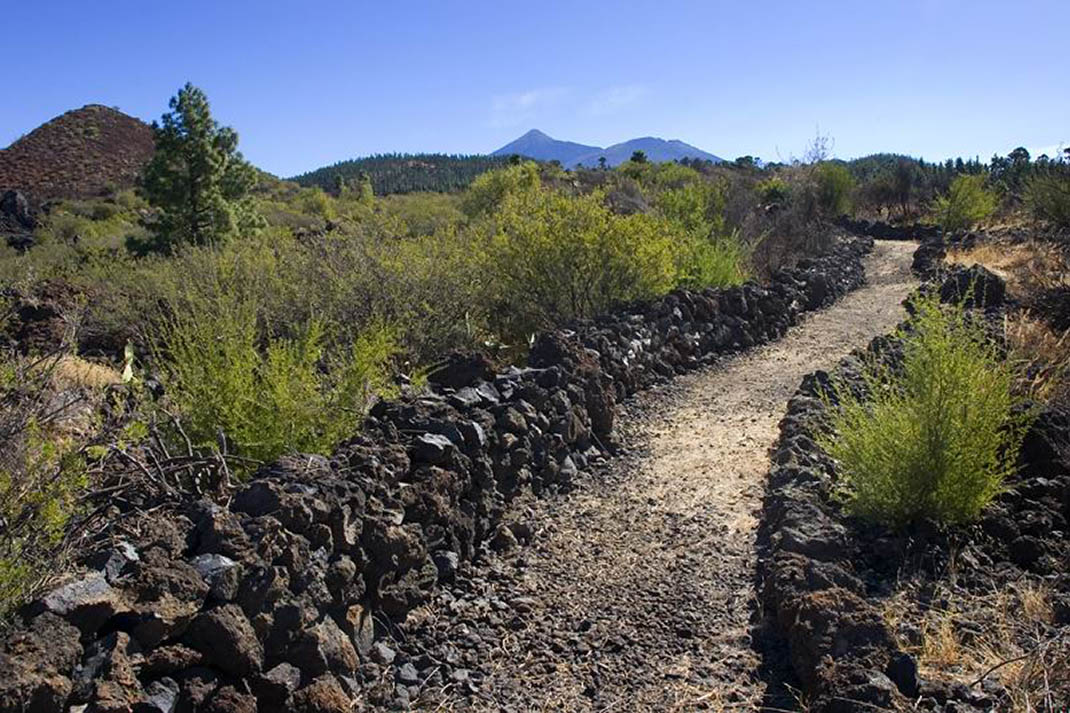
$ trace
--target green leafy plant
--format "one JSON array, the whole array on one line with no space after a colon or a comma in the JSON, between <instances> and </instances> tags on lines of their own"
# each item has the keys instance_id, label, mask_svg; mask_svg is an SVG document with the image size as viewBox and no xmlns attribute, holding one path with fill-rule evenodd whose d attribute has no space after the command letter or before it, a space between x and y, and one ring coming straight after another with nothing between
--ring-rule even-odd
<instances>
[{"instance_id":1,"label":"green leafy plant","mask_svg":"<svg viewBox=\"0 0 1070 713\"><path fill-rule=\"evenodd\" d=\"M495 215L496 230L488 252L487 268L492 277L487 286L493 290L492 300L502 306L492 316L500 331L513 339L525 339L531 332L560 321L592 316L616 302L648 297L671 288L674 280L673 244L667 224L644 215L615 216L604 206L601 194L573 198L548 190L536 190L509 195Z\"/></svg>"},{"instance_id":2,"label":"green leafy plant","mask_svg":"<svg viewBox=\"0 0 1070 713\"><path fill-rule=\"evenodd\" d=\"M601 191L574 197L544 188L509 194L494 215L494 233L485 254L487 304L497 305L488 316L496 331L511 340L523 340L534 331L563 321L594 316L618 303L653 297L681 285L698 286L733 284L744 280L743 253L734 236L715 235L717 191L683 187L662 193L668 197L661 205L662 216L642 214L616 215L607 207Z\"/></svg>"},{"instance_id":3,"label":"green leafy plant","mask_svg":"<svg viewBox=\"0 0 1070 713\"><path fill-rule=\"evenodd\" d=\"M54 572L68 521L77 513L79 498L89 483L85 462L76 441L52 428L66 408L56 406L49 384L52 372L60 362L58 355L31 360L8 354L0 364L0 619L34 592L50 572Z\"/></svg>"},{"instance_id":4,"label":"green leafy plant","mask_svg":"<svg viewBox=\"0 0 1070 713\"><path fill-rule=\"evenodd\" d=\"M326 220L333 220L336 216L334 205L325 192L318 187L311 187L300 190L296 200L296 206L302 213L313 215Z\"/></svg>"},{"instance_id":5,"label":"green leafy plant","mask_svg":"<svg viewBox=\"0 0 1070 713\"><path fill-rule=\"evenodd\" d=\"M541 184L538 166L533 161L525 161L521 163L485 173L475 179L463 198L461 206L462 211L471 218L487 215L495 210L509 196L517 193L538 189Z\"/></svg>"},{"instance_id":6,"label":"green leafy plant","mask_svg":"<svg viewBox=\"0 0 1070 713\"><path fill-rule=\"evenodd\" d=\"M774 176L759 182L755 186L755 190L759 197L762 204L769 205L777 205L785 203L789 197L789 188L787 183L780 178Z\"/></svg>"},{"instance_id":7,"label":"green leafy plant","mask_svg":"<svg viewBox=\"0 0 1070 713\"><path fill-rule=\"evenodd\" d=\"M231 453L266 462L287 451L327 452L343 438L355 431L373 395L390 395L389 364L397 349L394 331L387 327L368 328L354 338L349 350L327 353L324 324L311 319L291 338L262 333L258 326L259 313L255 300L223 293L210 300L192 302L163 324L157 338L157 357L163 366L169 399L186 421L186 430L197 448L225 448Z\"/></svg>"},{"instance_id":8,"label":"green leafy plant","mask_svg":"<svg viewBox=\"0 0 1070 713\"><path fill-rule=\"evenodd\" d=\"M846 166L839 162L823 161L814 168L814 177L816 184L818 206L824 214L831 216L837 216L849 213L851 209L851 195L855 184L854 180Z\"/></svg>"},{"instance_id":9,"label":"green leafy plant","mask_svg":"<svg viewBox=\"0 0 1070 713\"><path fill-rule=\"evenodd\" d=\"M837 465L838 493L850 513L898 527L925 517L948 523L972 521L1001 490L1006 477L1013 472L1017 454L1028 420L1013 389L1015 373L980 324L961 308L942 306L933 296L917 301L917 314L903 334L903 360L900 368L892 369L873 360L863 372L867 394L858 396L844 383L837 384L827 397L832 427L820 440Z\"/></svg>"},{"instance_id":10,"label":"green leafy plant","mask_svg":"<svg viewBox=\"0 0 1070 713\"><path fill-rule=\"evenodd\" d=\"M984 186L985 179L984 175L959 175L952 181L947 194L937 197L933 204L933 211L939 223L945 232L952 232L968 229L978 222L991 215L995 210L997 202L995 194Z\"/></svg>"},{"instance_id":11,"label":"green leafy plant","mask_svg":"<svg viewBox=\"0 0 1070 713\"><path fill-rule=\"evenodd\" d=\"M1070 170L1064 170L1060 172L1053 172L1035 176L1026 183L1025 196L1026 204L1035 217L1041 220L1047 221L1060 228L1070 228Z\"/></svg>"},{"instance_id":12,"label":"green leafy plant","mask_svg":"<svg viewBox=\"0 0 1070 713\"><path fill-rule=\"evenodd\" d=\"M685 233L707 239L712 235L723 233L724 229L723 213L724 209L724 196L719 187L707 181L697 180L689 184L662 191L655 197L655 205L659 214L678 225Z\"/></svg>"},{"instance_id":13,"label":"green leafy plant","mask_svg":"<svg viewBox=\"0 0 1070 713\"><path fill-rule=\"evenodd\" d=\"M678 247L676 263L677 267L676 285L698 289L710 286L720 287L740 284L748 278L750 273L747 268L748 254L737 232L724 235L715 234L708 237L695 237Z\"/></svg>"}]
</instances>

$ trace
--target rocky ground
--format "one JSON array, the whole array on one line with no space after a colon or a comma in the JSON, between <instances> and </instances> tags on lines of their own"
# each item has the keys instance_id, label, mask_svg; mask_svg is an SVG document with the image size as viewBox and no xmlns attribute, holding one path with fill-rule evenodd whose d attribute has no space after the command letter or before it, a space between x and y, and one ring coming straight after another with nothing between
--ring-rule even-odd
<instances>
[{"instance_id":1,"label":"rocky ground","mask_svg":"<svg viewBox=\"0 0 1070 713\"><path fill-rule=\"evenodd\" d=\"M523 690L486 680L505 660L495 651L519 643L528 651L565 651L574 641L519 641L502 634L551 621L553 600L525 597L531 588L548 595L560 570L540 570L529 582L499 572L483 552L501 553L500 567L515 567L519 540L550 548L545 534L574 526L581 547L591 547L593 528L605 533L607 558L620 557L612 527L627 501L598 497L599 516L559 517L532 497L558 503L620 446L615 404L656 385L783 336L805 315L865 286L863 259L874 247L871 237L839 239L826 253L774 274L769 284L673 293L536 337L527 366L497 370L480 354L451 354L427 376L431 388L375 404L361 432L328 457L292 454L264 466L248 482L228 482L219 464L192 465L198 456L148 444L101 474L91 500L100 519L72 554L72 570L21 609L0 649L0 712L250 713L319 713L410 708L414 698L451 704L478 691L511 690L521 709L533 705ZM574 625L599 648L632 646L622 633L606 630L604 616ZM654 443L635 417L632 457L618 472L641 472L647 462L637 445ZM18 322L63 322L55 310L27 302ZM572 551L560 561L569 580L585 562ZM483 596L480 581L502 579L501 595ZM678 586L667 581L645 594L660 601ZM674 429L687 439L701 423L682 423ZM584 611L610 610L588 594ZM656 529L630 541L635 548L654 535L670 536ZM706 634L697 608L691 638ZM480 571L458 570L474 558L484 563ZM581 665L592 644L574 644ZM695 539L685 517L678 536ZM636 637L653 626L637 618ZM639 616L630 600L620 616ZM743 376L761 385L764 372ZM634 644L643 656L658 647ZM688 630L674 627L674 637L687 638ZM590 695L602 689L600 671ZM653 498L664 486L636 497ZM624 579L617 591L636 588ZM653 482L669 476L662 467ZM589 577L602 576L591 563Z\"/></svg>"},{"instance_id":2,"label":"rocky ground","mask_svg":"<svg viewBox=\"0 0 1070 713\"><path fill-rule=\"evenodd\" d=\"M761 505L768 457L785 404L807 372L832 365L852 349L893 328L903 315L900 302L916 284L909 271L914 243L880 242L865 264L869 284L824 311L810 316L784 338L642 394L625 406L623 430L626 455L602 467L564 496L532 501L513 528L521 543L504 536L493 543L497 552L461 569L453 585L442 589L430 604L414 612L378 655L412 674L398 689L420 692L420 708L447 710L755 710L793 707L790 689L775 670L762 670L755 585L757 513Z\"/></svg>"},{"instance_id":3,"label":"rocky ground","mask_svg":"<svg viewBox=\"0 0 1070 713\"><path fill-rule=\"evenodd\" d=\"M864 713L874 710L938 711L945 713L1008 711L1059 713L1070 699L1070 582L1070 544L1065 535L1070 517L1070 411L1057 391L1033 408L1034 419L1018 452L1018 469L976 522L942 526L924 519L898 530L846 515L830 495L836 466L814 441L825 420L826 405L819 396L834 378L861 388L863 360L877 356L892 365L902 358L901 340L883 335L839 363L831 374L821 370L807 376L789 403L769 475L759 537L763 604L790 645L790 667L807 686L807 712ZM976 263L969 268L951 266L923 287L945 302L975 303L974 296L983 295L984 317L994 325L1013 324L1020 303L1008 301L1005 281ZM1019 338L1006 328L1013 347L1021 349Z\"/></svg>"}]
</instances>

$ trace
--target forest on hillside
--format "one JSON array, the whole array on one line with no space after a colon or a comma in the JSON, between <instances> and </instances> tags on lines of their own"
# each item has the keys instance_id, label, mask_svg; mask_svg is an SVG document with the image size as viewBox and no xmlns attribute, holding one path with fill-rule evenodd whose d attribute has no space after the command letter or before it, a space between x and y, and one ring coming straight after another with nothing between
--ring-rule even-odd
<instances>
[{"instance_id":1,"label":"forest on hillside","mask_svg":"<svg viewBox=\"0 0 1070 713\"><path fill-rule=\"evenodd\" d=\"M508 158L484 155L412 154L380 154L373 156L343 161L296 176L290 179L303 186L317 186L326 191L337 194L345 184L353 184L367 177L377 195L400 194L424 191L449 192L465 189L478 174L506 165Z\"/></svg>"}]
</instances>

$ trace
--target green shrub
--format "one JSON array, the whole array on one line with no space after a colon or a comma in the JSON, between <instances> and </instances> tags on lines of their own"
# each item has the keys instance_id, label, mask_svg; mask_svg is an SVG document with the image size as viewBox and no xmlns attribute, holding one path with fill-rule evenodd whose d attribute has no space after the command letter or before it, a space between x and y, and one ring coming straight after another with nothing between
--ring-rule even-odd
<instances>
[{"instance_id":1,"label":"green shrub","mask_svg":"<svg viewBox=\"0 0 1070 713\"><path fill-rule=\"evenodd\" d=\"M854 188L854 180L846 166L841 163L827 161L819 163L815 168L814 173L816 184L818 205L823 213L830 216L839 216L849 213L851 209L851 195Z\"/></svg>"},{"instance_id":2,"label":"green shrub","mask_svg":"<svg viewBox=\"0 0 1070 713\"><path fill-rule=\"evenodd\" d=\"M34 591L49 574L56 571L56 560L69 519L76 513L79 499L87 484L87 471L76 442L52 429L54 422L63 412L57 412L49 386L50 376L59 358L28 360L10 354L0 362L0 620Z\"/></svg>"},{"instance_id":3,"label":"green shrub","mask_svg":"<svg viewBox=\"0 0 1070 713\"><path fill-rule=\"evenodd\" d=\"M703 182L705 181L698 172L692 168L676 163L665 162L653 165L649 178L652 184L659 187L674 189Z\"/></svg>"},{"instance_id":4,"label":"green shrub","mask_svg":"<svg viewBox=\"0 0 1070 713\"><path fill-rule=\"evenodd\" d=\"M789 191L787 183L781 179L776 177L772 177L756 184L755 189L759 197L762 204L781 204L787 201L789 195Z\"/></svg>"},{"instance_id":5,"label":"green shrub","mask_svg":"<svg viewBox=\"0 0 1070 713\"><path fill-rule=\"evenodd\" d=\"M601 192L575 198L547 190L535 190L508 195L496 215L496 231L487 256L488 285L492 290L491 302L500 306L490 315L497 329L511 339L525 338L536 330L563 321L599 314L615 303L654 296L672 288L675 283L675 242L671 224L643 214L617 216L605 206Z\"/></svg>"},{"instance_id":6,"label":"green shrub","mask_svg":"<svg viewBox=\"0 0 1070 713\"><path fill-rule=\"evenodd\" d=\"M395 216L403 222L406 234L411 237L429 236L448 230L461 224L465 217L461 210L459 196L452 194L430 193L412 193L386 196L376 202L386 214Z\"/></svg>"},{"instance_id":7,"label":"green shrub","mask_svg":"<svg viewBox=\"0 0 1070 713\"><path fill-rule=\"evenodd\" d=\"M531 160L501 169L486 172L475 179L462 199L461 209L467 216L474 218L492 213L510 194L537 189L541 184L538 165Z\"/></svg>"},{"instance_id":8,"label":"green shrub","mask_svg":"<svg viewBox=\"0 0 1070 713\"><path fill-rule=\"evenodd\" d=\"M677 251L677 268L676 285L690 288L719 287L741 284L751 275L747 267L748 257L737 232L726 235L715 235L708 237L695 237L683 243Z\"/></svg>"},{"instance_id":9,"label":"green shrub","mask_svg":"<svg viewBox=\"0 0 1070 713\"><path fill-rule=\"evenodd\" d=\"M355 432L372 395L391 393L388 365L396 350L393 330L383 327L365 330L353 340L350 350L328 354L324 348L325 336L321 322L308 321L294 337L260 337L257 304L250 298L221 293L212 300L192 302L164 323L158 335L157 359L162 366L168 397L186 421L186 430L197 448L218 447L221 432L231 453L267 462L287 451L329 452L341 439Z\"/></svg>"},{"instance_id":10,"label":"green shrub","mask_svg":"<svg viewBox=\"0 0 1070 713\"><path fill-rule=\"evenodd\" d=\"M94 231L91 219L62 210L55 210L43 223L36 233L37 238L43 243L55 242L69 244L74 244Z\"/></svg>"},{"instance_id":11,"label":"green shrub","mask_svg":"<svg viewBox=\"0 0 1070 713\"><path fill-rule=\"evenodd\" d=\"M404 223L389 211L374 212L359 222L343 219L335 231L295 238L289 230L276 226L261 234L215 246L182 246L175 255L105 262L88 271L84 266L77 281L94 287L95 298L85 329L94 333L120 335L108 341L122 345L130 334L140 334L141 350L145 350L159 328L160 314L191 309L190 302L214 301L228 293L257 304L259 337L299 337L301 326L314 319L324 325L325 348L329 353L344 347L349 335L386 322L394 327L401 358L416 366L436 359L447 350L474 347L477 339L486 336L486 307L480 285L485 279L481 262L487 238L469 231L442 229L432 236L406 238Z\"/></svg>"},{"instance_id":12,"label":"green shrub","mask_svg":"<svg viewBox=\"0 0 1070 713\"><path fill-rule=\"evenodd\" d=\"M613 212L600 191L575 197L543 188L508 195L493 216L493 235L483 254L484 296L480 301L488 309L487 319L492 332L516 344L537 330L574 319L592 317L613 308L614 304L652 298L681 285L700 287L740 283L746 277L744 253L735 235L719 235L722 199L716 187L704 183L662 191L657 215L638 213L622 215ZM478 250L478 242L472 242L472 251Z\"/></svg>"},{"instance_id":13,"label":"green shrub","mask_svg":"<svg viewBox=\"0 0 1070 713\"><path fill-rule=\"evenodd\" d=\"M939 224L945 232L953 232L968 229L994 212L997 204L996 194L984 187L985 176L981 175L959 175L951 183L948 193L936 198L933 204L933 211Z\"/></svg>"},{"instance_id":14,"label":"green shrub","mask_svg":"<svg viewBox=\"0 0 1070 713\"><path fill-rule=\"evenodd\" d=\"M1025 191L1025 198L1026 204L1035 217L1041 220L1047 221L1061 228L1070 228L1070 174L1061 175L1053 173L1046 175L1037 175L1028 181Z\"/></svg>"},{"instance_id":15,"label":"green shrub","mask_svg":"<svg viewBox=\"0 0 1070 713\"><path fill-rule=\"evenodd\" d=\"M723 214L725 201L723 193L719 187L708 181L697 181L692 183L663 191L655 197L655 206L659 214L677 225L686 233L704 238L723 232L724 226Z\"/></svg>"},{"instance_id":16,"label":"green shrub","mask_svg":"<svg viewBox=\"0 0 1070 713\"><path fill-rule=\"evenodd\" d=\"M123 208L119 205L115 203L106 201L98 201L93 203L90 212L90 218L95 221L106 221L118 216L123 212Z\"/></svg>"},{"instance_id":17,"label":"green shrub","mask_svg":"<svg viewBox=\"0 0 1070 713\"><path fill-rule=\"evenodd\" d=\"M943 307L932 297L918 301L918 311L909 331L903 334L904 358L900 369L893 371L873 361L864 372L868 395L861 398L841 383L833 389L840 405L830 406L831 429L820 442L837 463L838 493L850 513L897 527L927 517L948 524L973 520L1002 488L1005 477L1012 473L1027 419L1019 415L1019 401L1012 390L1014 373L982 326L959 307Z\"/></svg>"},{"instance_id":18,"label":"green shrub","mask_svg":"<svg viewBox=\"0 0 1070 713\"><path fill-rule=\"evenodd\" d=\"M366 303L374 316L391 324L404 325L404 332L399 338L409 359L417 366L432 362L449 350L470 348L492 336L488 330L487 315L491 308L485 297L486 274L483 270L487 239L474 231L439 230L434 235L367 245L361 250L373 262L365 270L358 297L351 302L355 305ZM359 255L351 249L350 254L355 262Z\"/></svg>"},{"instance_id":19,"label":"green shrub","mask_svg":"<svg viewBox=\"0 0 1070 713\"><path fill-rule=\"evenodd\" d=\"M137 212L125 209L116 203L101 199L92 199L81 201L66 201L53 206L41 219L35 234L37 245L27 253L27 263L42 268L44 273L56 274L73 270L100 252L120 250L125 236L139 230ZM63 245L74 249L64 250Z\"/></svg>"},{"instance_id":20,"label":"green shrub","mask_svg":"<svg viewBox=\"0 0 1070 713\"><path fill-rule=\"evenodd\" d=\"M645 160L637 161L633 153L633 157L618 166L615 171L633 180L641 182L646 182L651 174L658 171L657 165L649 162Z\"/></svg>"},{"instance_id":21,"label":"green shrub","mask_svg":"<svg viewBox=\"0 0 1070 713\"><path fill-rule=\"evenodd\" d=\"M295 200L296 207L303 214L316 216L325 220L333 220L336 215L332 199L320 187L311 187L300 190Z\"/></svg>"},{"instance_id":22,"label":"green shrub","mask_svg":"<svg viewBox=\"0 0 1070 713\"><path fill-rule=\"evenodd\" d=\"M115 198L115 202L124 210L130 212L148 208L147 202L133 189L126 189L116 193Z\"/></svg>"}]
</instances>

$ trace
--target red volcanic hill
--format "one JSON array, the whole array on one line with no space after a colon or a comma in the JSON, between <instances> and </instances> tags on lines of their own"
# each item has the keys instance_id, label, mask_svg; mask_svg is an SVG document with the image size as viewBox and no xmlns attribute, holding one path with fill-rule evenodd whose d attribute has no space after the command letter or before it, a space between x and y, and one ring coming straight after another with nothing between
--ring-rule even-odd
<instances>
[{"instance_id":1,"label":"red volcanic hill","mask_svg":"<svg viewBox=\"0 0 1070 713\"><path fill-rule=\"evenodd\" d=\"M95 104L91 104L52 119L0 151L0 193L12 189L23 191L36 200L88 197L101 194L111 187L123 188L133 186L137 177L154 152L153 128L142 121L111 108Z\"/></svg>"}]
</instances>

